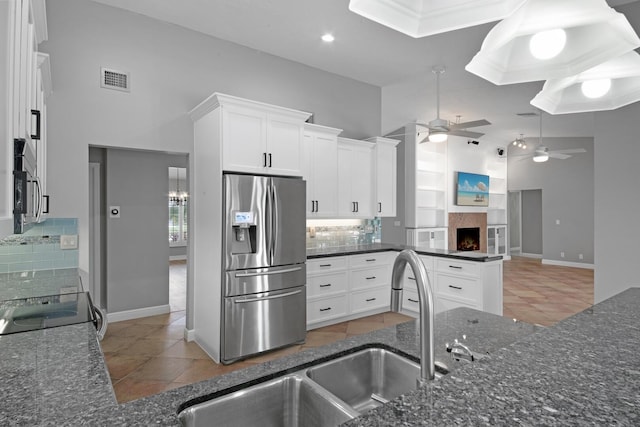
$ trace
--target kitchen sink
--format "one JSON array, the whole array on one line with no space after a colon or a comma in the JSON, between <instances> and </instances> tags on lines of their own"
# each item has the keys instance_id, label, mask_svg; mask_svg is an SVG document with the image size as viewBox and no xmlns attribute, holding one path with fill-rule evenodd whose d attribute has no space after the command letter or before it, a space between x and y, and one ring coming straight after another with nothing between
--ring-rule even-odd
<instances>
[{"instance_id":1,"label":"kitchen sink","mask_svg":"<svg viewBox=\"0 0 640 427\"><path fill-rule=\"evenodd\" d=\"M252 383L244 388L240 386L233 391L190 406L188 402L183 405L184 409L177 415L184 427L219 425L230 426L258 425L262 427L273 426L335 426L354 418L403 394L417 389L421 371L419 363L382 347L368 347L309 366L257 384ZM442 377L442 372L436 372L436 379Z\"/></svg>"},{"instance_id":2,"label":"kitchen sink","mask_svg":"<svg viewBox=\"0 0 640 427\"><path fill-rule=\"evenodd\" d=\"M359 414L301 375L291 374L276 379L249 387L187 408L179 413L178 417L184 426L258 426L311 427L334 426L341 424L359 415Z\"/></svg>"},{"instance_id":3,"label":"kitchen sink","mask_svg":"<svg viewBox=\"0 0 640 427\"><path fill-rule=\"evenodd\" d=\"M338 397L359 412L364 413L410 391L417 389L417 382L420 377L420 365L409 359L382 348L370 348L322 364L307 370L308 377Z\"/></svg>"}]
</instances>

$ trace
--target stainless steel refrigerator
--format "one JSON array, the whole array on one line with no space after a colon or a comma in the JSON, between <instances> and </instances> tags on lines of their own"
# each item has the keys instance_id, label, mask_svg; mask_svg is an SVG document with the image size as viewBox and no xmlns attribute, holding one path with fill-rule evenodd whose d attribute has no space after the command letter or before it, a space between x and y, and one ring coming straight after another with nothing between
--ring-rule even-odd
<instances>
[{"instance_id":1,"label":"stainless steel refrigerator","mask_svg":"<svg viewBox=\"0 0 640 427\"><path fill-rule=\"evenodd\" d=\"M223 254L224 258L222 323L221 328L221 362L228 363L258 353L296 343L304 342L306 334L306 220L305 199L306 184L303 179L246 175L224 174L224 195Z\"/></svg>"}]
</instances>

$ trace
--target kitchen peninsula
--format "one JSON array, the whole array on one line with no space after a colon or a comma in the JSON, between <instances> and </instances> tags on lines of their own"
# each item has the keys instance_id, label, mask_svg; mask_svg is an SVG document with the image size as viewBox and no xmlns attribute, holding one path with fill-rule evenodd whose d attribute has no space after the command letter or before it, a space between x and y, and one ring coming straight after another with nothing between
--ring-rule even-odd
<instances>
[{"instance_id":1,"label":"kitchen peninsula","mask_svg":"<svg viewBox=\"0 0 640 427\"><path fill-rule=\"evenodd\" d=\"M638 425L638 394L640 362L637 358L639 319L636 313L640 298L640 288L632 288L546 329L470 309L461 308L438 314L436 318L436 359L448 363L451 373L419 390L405 395L369 413L348 422L347 426L417 425L490 425L505 424L584 425ZM54 396L39 392L33 405L42 409L25 411L26 407L7 403L33 400L34 391L27 388L13 389L5 381L0 392L3 399L1 419L3 424L59 425L179 425L176 413L185 402L264 377L272 377L325 357L365 345L382 344L417 357L416 322L406 323L352 338L146 398L120 405L104 400L85 402L82 408L62 405L52 410L51 401L77 400L80 393L76 389ZM475 363L451 362L444 350L444 343L464 335L466 344L480 357ZM103 359L98 349L90 344L96 337L86 334L87 346L91 351L74 375L86 376L92 361ZM0 340L3 377L16 377L21 371L8 369L7 355L16 351L6 340ZM32 383L34 387L42 387L43 381L55 381L56 370L52 370ZM62 360L74 353L74 347L49 349ZM69 327L57 328L60 333ZM34 350L23 346L25 352Z\"/></svg>"}]
</instances>

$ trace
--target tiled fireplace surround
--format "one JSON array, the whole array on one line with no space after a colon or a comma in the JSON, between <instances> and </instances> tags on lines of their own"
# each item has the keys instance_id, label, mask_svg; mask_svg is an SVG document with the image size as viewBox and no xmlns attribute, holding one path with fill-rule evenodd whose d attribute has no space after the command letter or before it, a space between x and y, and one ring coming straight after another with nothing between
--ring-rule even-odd
<instances>
[{"instance_id":1,"label":"tiled fireplace surround","mask_svg":"<svg viewBox=\"0 0 640 427\"><path fill-rule=\"evenodd\" d=\"M457 228L469 228L480 227L480 252L487 252L487 244L486 240L487 232L487 213L448 213L448 247L453 250L455 250L457 245L456 238L457 240Z\"/></svg>"}]
</instances>

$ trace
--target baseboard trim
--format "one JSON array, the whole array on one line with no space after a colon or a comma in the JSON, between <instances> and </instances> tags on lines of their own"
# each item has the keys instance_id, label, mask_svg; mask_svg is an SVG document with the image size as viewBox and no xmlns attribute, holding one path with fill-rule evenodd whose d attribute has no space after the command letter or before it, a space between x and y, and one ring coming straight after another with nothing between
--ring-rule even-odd
<instances>
[{"instance_id":1,"label":"baseboard trim","mask_svg":"<svg viewBox=\"0 0 640 427\"><path fill-rule=\"evenodd\" d=\"M523 257L539 259L543 259L543 256L540 254L524 253L520 253L516 255L511 254L514 256L519 256Z\"/></svg>"},{"instance_id":2,"label":"baseboard trim","mask_svg":"<svg viewBox=\"0 0 640 427\"><path fill-rule=\"evenodd\" d=\"M562 261L543 259L541 264L552 265L569 267L578 268L589 269L593 270L594 268L594 264L582 263L576 262Z\"/></svg>"},{"instance_id":3,"label":"baseboard trim","mask_svg":"<svg viewBox=\"0 0 640 427\"><path fill-rule=\"evenodd\" d=\"M119 312L108 313L107 318L109 322L115 322L134 319L170 313L170 305L166 305L147 307L138 309L121 311Z\"/></svg>"},{"instance_id":4,"label":"baseboard trim","mask_svg":"<svg viewBox=\"0 0 640 427\"><path fill-rule=\"evenodd\" d=\"M195 330L191 329L187 329L185 326L184 333L184 338L187 342L191 342L195 340Z\"/></svg>"}]
</instances>

